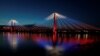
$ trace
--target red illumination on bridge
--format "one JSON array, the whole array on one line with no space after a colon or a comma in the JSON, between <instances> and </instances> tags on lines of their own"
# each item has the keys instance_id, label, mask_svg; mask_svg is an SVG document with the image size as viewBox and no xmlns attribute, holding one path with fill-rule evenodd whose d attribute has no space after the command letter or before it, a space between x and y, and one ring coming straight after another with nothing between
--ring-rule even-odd
<instances>
[{"instance_id":1,"label":"red illumination on bridge","mask_svg":"<svg viewBox=\"0 0 100 56\"><path fill-rule=\"evenodd\" d=\"M57 20L56 13L54 13L54 20L53 31L53 43L56 43L57 39L57 25L56 18Z\"/></svg>"}]
</instances>

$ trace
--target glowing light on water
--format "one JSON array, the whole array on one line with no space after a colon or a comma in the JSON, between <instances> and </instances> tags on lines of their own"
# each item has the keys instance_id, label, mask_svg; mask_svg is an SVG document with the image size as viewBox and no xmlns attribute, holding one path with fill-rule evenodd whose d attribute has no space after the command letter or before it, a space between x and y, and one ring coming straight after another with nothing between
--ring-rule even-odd
<instances>
[{"instance_id":1,"label":"glowing light on water","mask_svg":"<svg viewBox=\"0 0 100 56\"><path fill-rule=\"evenodd\" d=\"M10 45L12 48L12 49L16 49L17 48L18 40L15 34L12 34L8 33L8 41Z\"/></svg>"},{"instance_id":2,"label":"glowing light on water","mask_svg":"<svg viewBox=\"0 0 100 56\"><path fill-rule=\"evenodd\" d=\"M88 38L88 34L84 34L84 39L87 39Z\"/></svg>"},{"instance_id":3,"label":"glowing light on water","mask_svg":"<svg viewBox=\"0 0 100 56\"><path fill-rule=\"evenodd\" d=\"M61 56L62 52L63 52L63 48L59 47L46 46L46 50L48 51L48 55L49 54L52 56Z\"/></svg>"},{"instance_id":4,"label":"glowing light on water","mask_svg":"<svg viewBox=\"0 0 100 56\"><path fill-rule=\"evenodd\" d=\"M81 36L80 35L79 33L78 35L78 40L79 40Z\"/></svg>"}]
</instances>

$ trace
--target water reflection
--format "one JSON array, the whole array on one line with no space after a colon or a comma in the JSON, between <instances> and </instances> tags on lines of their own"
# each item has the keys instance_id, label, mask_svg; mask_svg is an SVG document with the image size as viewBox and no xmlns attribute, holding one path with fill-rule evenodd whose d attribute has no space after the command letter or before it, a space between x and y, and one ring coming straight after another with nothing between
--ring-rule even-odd
<instances>
[{"instance_id":1,"label":"water reflection","mask_svg":"<svg viewBox=\"0 0 100 56\"><path fill-rule=\"evenodd\" d=\"M73 49L80 47L77 45L81 45L90 44L94 42L96 37L90 38L92 36L88 34L71 34L65 35L67 34L58 35L58 37L56 45L53 45L54 42L52 40L52 35L50 36L49 34L49 36L45 34L35 35L34 33L33 38L34 39L35 38L34 42L35 40L37 43L38 44L43 47L48 51L49 55L54 56L60 56L64 51L69 50L73 50L71 49L75 50ZM34 36L35 36L35 37L34 38Z\"/></svg>"},{"instance_id":2,"label":"water reflection","mask_svg":"<svg viewBox=\"0 0 100 56\"><path fill-rule=\"evenodd\" d=\"M54 46L54 42L52 40L52 34L46 33L48 34L42 33L35 34L33 33L20 33L10 32L7 32L3 33L3 34L2 38L7 39L9 44L10 45L12 49L16 49L19 45L19 44L23 42L27 43L28 41L32 41L32 43L34 43L38 45L38 46L46 49L48 51L46 52L50 54L48 55L55 56L60 56L64 51L68 50L72 50L73 48L73 50L77 47L78 49L79 45L83 45L90 44L96 41L97 41L97 40L99 36L99 35L84 34L58 34L57 37L57 41L55 45Z\"/></svg>"},{"instance_id":3,"label":"water reflection","mask_svg":"<svg viewBox=\"0 0 100 56\"><path fill-rule=\"evenodd\" d=\"M16 49L18 44L18 37L16 36L19 36L15 33L4 33L7 38L8 42L11 47L11 48Z\"/></svg>"}]
</instances>

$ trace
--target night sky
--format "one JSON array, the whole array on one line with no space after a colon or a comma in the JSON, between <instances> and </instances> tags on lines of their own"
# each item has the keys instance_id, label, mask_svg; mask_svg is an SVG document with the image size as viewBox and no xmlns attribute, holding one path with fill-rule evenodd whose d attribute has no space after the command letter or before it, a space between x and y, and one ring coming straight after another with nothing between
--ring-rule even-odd
<instances>
[{"instance_id":1,"label":"night sky","mask_svg":"<svg viewBox=\"0 0 100 56\"><path fill-rule=\"evenodd\" d=\"M4 25L8 23L8 21L12 19L16 19L19 23L20 24L24 25L25 24L39 24L45 21L45 18L51 14L51 13L56 12L57 12L66 16L73 19L81 21L85 23L99 27L100 27L100 2L95 0L89 0L91 1L87 0L89 1L85 0L0 0L0 25Z\"/></svg>"}]
</instances>

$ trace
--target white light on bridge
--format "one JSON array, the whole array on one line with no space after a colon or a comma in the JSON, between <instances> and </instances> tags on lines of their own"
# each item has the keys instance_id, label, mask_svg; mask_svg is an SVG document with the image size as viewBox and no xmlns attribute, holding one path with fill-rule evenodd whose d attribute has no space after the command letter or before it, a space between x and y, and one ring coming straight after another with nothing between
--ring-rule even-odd
<instances>
[{"instance_id":1,"label":"white light on bridge","mask_svg":"<svg viewBox=\"0 0 100 56\"><path fill-rule=\"evenodd\" d=\"M19 23L15 20L13 19L9 21L8 24L8 25L12 26L13 25L17 25Z\"/></svg>"},{"instance_id":2,"label":"white light on bridge","mask_svg":"<svg viewBox=\"0 0 100 56\"><path fill-rule=\"evenodd\" d=\"M55 14L55 15L57 18L58 19L65 19L67 17L62 15L58 13L57 13L52 13L51 15L47 17L47 20L50 20L54 18L54 15Z\"/></svg>"}]
</instances>

